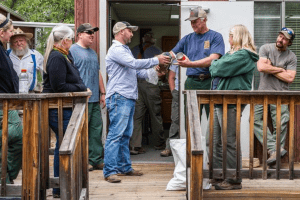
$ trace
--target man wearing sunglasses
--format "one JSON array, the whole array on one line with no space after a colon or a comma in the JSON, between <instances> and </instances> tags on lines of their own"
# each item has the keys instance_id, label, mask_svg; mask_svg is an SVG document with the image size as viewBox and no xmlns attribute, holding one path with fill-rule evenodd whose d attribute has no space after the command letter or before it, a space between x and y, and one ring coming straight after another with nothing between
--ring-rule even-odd
<instances>
[{"instance_id":1,"label":"man wearing sunglasses","mask_svg":"<svg viewBox=\"0 0 300 200\"><path fill-rule=\"evenodd\" d=\"M104 109L105 105L105 88L103 82L102 76L100 72L100 65L98 61L98 57L95 51L89 47L94 43L94 33L100 29L97 27L93 27L88 23L84 23L79 26L77 30L77 36L78 42L70 47L70 51L74 59L74 65L78 68L81 77L85 85L92 91L92 95L89 99L88 108L88 120L89 125L88 129L89 139L89 171L96 170L103 170L103 156L102 133L103 130L100 103Z\"/></svg>"},{"instance_id":2,"label":"man wearing sunglasses","mask_svg":"<svg viewBox=\"0 0 300 200\"><path fill-rule=\"evenodd\" d=\"M257 64L257 68L260 73L260 81L258 90L285 91L289 90L289 85L294 81L296 74L297 58L293 52L287 48L292 45L295 35L294 31L290 28L283 27L279 33L277 38L276 43L266 44L260 47L259 54L260 58ZM273 134L267 128L267 145L269 156L267 163L270 167L270 168L274 168L276 163L276 105L272 104L269 107L271 114L274 129ZM289 120L289 111L287 105L281 105L281 116L280 147L281 157L285 155L287 151L284 148L286 138L287 128L287 124ZM255 114L254 131L257 138L262 145L263 141L263 105L255 105Z\"/></svg>"}]
</instances>

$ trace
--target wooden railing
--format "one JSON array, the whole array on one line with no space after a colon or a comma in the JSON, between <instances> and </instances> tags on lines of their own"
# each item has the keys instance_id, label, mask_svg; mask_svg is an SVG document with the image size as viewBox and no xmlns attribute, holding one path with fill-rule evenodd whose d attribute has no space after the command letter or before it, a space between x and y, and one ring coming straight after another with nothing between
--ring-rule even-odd
<instances>
[{"instance_id":1,"label":"wooden railing","mask_svg":"<svg viewBox=\"0 0 300 200\"><path fill-rule=\"evenodd\" d=\"M203 192L202 187L203 178L223 178L230 177L256 179L289 179L291 180L300 178L300 170L294 170L294 160L295 150L294 141L295 135L294 131L295 105L300 105L300 93L295 91L282 92L264 91L219 91L196 90L192 91L184 91L187 96L186 110L187 114L187 185L188 199L197 200L203 198ZM209 153L209 170L203 170L203 151L200 140L201 136L199 109L201 104L209 104L210 108L209 129L210 127L209 142L209 152L213 152L213 131L214 121L213 123L214 108L216 104L221 104L223 108L222 154L223 162L222 169L213 169L213 154ZM229 104L236 105L236 146L237 152L236 163L236 169L227 169L226 165L227 143L227 120L227 112ZM240 142L241 106L244 104L250 104L249 153L249 169L240 169ZM262 169L253 169L254 145L254 106L257 104L263 105L263 150ZM276 156L276 169L267 169L267 128L268 104L274 104L277 106L276 115ZM290 114L289 129L287 136L289 139L289 169L281 169L280 156L280 129L281 124L280 117L282 104L288 105Z\"/></svg>"},{"instance_id":2,"label":"wooden railing","mask_svg":"<svg viewBox=\"0 0 300 200\"><path fill-rule=\"evenodd\" d=\"M14 197L22 196L23 200L29 199L33 200L46 199L46 190L50 188L61 188L61 199L79 199L80 197L88 199L88 144L87 121L87 99L91 92L80 92L76 93L64 93L42 94L0 94L0 106L3 111L2 134L2 159L1 182L1 197L13 196ZM22 159L22 184L6 184L7 160L8 138L8 110L23 110L23 136ZM53 150L49 149L51 140L50 136L49 121L49 109L58 108L58 117L59 137L60 146L60 178L50 178L49 167L49 155L53 154ZM63 108L73 108L73 113L66 132L65 137L63 137ZM66 184L70 184L69 177L73 180L72 187L66 187ZM72 192L75 188L77 193Z\"/></svg>"}]
</instances>

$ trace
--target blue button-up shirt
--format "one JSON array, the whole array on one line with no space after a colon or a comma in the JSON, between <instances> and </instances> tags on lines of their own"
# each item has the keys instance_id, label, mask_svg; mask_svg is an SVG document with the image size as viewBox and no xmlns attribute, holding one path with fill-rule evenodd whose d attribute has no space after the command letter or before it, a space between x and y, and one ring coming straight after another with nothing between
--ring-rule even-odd
<instances>
[{"instance_id":1,"label":"blue button-up shirt","mask_svg":"<svg viewBox=\"0 0 300 200\"><path fill-rule=\"evenodd\" d=\"M113 44L109 49L105 59L106 63L106 71L108 75L107 91L106 98L108 98L115 93L118 93L123 96L127 98L136 100L138 98L137 79L138 78L144 79L148 78L147 70L140 70L143 69L147 69L159 64L158 58L156 57L148 59L135 59L132 54L128 46L123 44L116 40L113 40Z\"/></svg>"}]
</instances>

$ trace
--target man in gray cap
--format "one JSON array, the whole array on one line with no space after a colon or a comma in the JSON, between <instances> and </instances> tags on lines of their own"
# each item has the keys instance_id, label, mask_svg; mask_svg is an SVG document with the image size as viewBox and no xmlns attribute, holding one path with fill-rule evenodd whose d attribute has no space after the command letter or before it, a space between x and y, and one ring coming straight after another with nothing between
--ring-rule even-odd
<instances>
[{"instance_id":1,"label":"man in gray cap","mask_svg":"<svg viewBox=\"0 0 300 200\"><path fill-rule=\"evenodd\" d=\"M130 43L133 36L133 31L136 31L139 27L130 25L128 22L117 22L113 28L113 32L115 39L108 51L105 59L106 63L106 70L108 74L108 78L106 100L106 104L110 120L109 129L105 145L104 166L103 173L106 181L114 184L122 181L116 176L140 176L144 173L132 169L131 164L129 148L129 143L133 128L133 117L135 106L135 102L138 96L137 85L137 78L148 79L150 70L143 70L162 64L170 64L170 58L161 54L156 57L147 59L135 59L127 45Z\"/></svg>"},{"instance_id":2,"label":"man in gray cap","mask_svg":"<svg viewBox=\"0 0 300 200\"><path fill-rule=\"evenodd\" d=\"M206 23L207 21L207 15L205 11L200 7L195 7L190 10L190 17L185 20L189 20L194 31L194 32L187 35L183 37L171 51L171 55L175 58L175 54L181 52L186 55L186 59L182 60L177 60L179 65L182 67L188 67L186 72L187 78L185 82L185 90L210 90L211 86L211 76L209 70L212 60L219 59L225 52L225 47L222 35L219 33L208 28ZM209 109L208 105L205 106L207 118L209 114ZM200 116L202 113L202 104L201 106Z\"/></svg>"},{"instance_id":3,"label":"man in gray cap","mask_svg":"<svg viewBox=\"0 0 300 200\"><path fill-rule=\"evenodd\" d=\"M266 44L260 47L259 54L260 58L257 64L257 68L260 73L260 81L258 90L286 91L289 90L289 86L294 80L296 75L297 59L296 55L288 49L288 46L291 46L295 37L294 31L290 28L283 27L279 33L276 43ZM276 105L272 104L268 106L271 114L274 130L272 135L269 129L267 129L267 144L268 152L270 156L267 161L267 163L272 169L276 163ZM289 120L289 114L288 105L281 105L281 128L280 135L281 157L285 155L287 151L284 148L286 138L287 128L287 124ZM261 145L263 142L263 105L256 105L255 110L254 132Z\"/></svg>"}]
</instances>

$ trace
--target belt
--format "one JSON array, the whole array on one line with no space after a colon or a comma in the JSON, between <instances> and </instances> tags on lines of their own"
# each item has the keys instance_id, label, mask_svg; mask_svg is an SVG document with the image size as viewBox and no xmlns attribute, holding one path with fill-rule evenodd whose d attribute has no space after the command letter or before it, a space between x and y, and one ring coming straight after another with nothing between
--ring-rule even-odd
<instances>
[{"instance_id":1,"label":"belt","mask_svg":"<svg viewBox=\"0 0 300 200\"><path fill-rule=\"evenodd\" d=\"M188 75L189 78L193 78L200 79L202 81L206 79L211 78L211 74L201 74L199 75Z\"/></svg>"}]
</instances>

